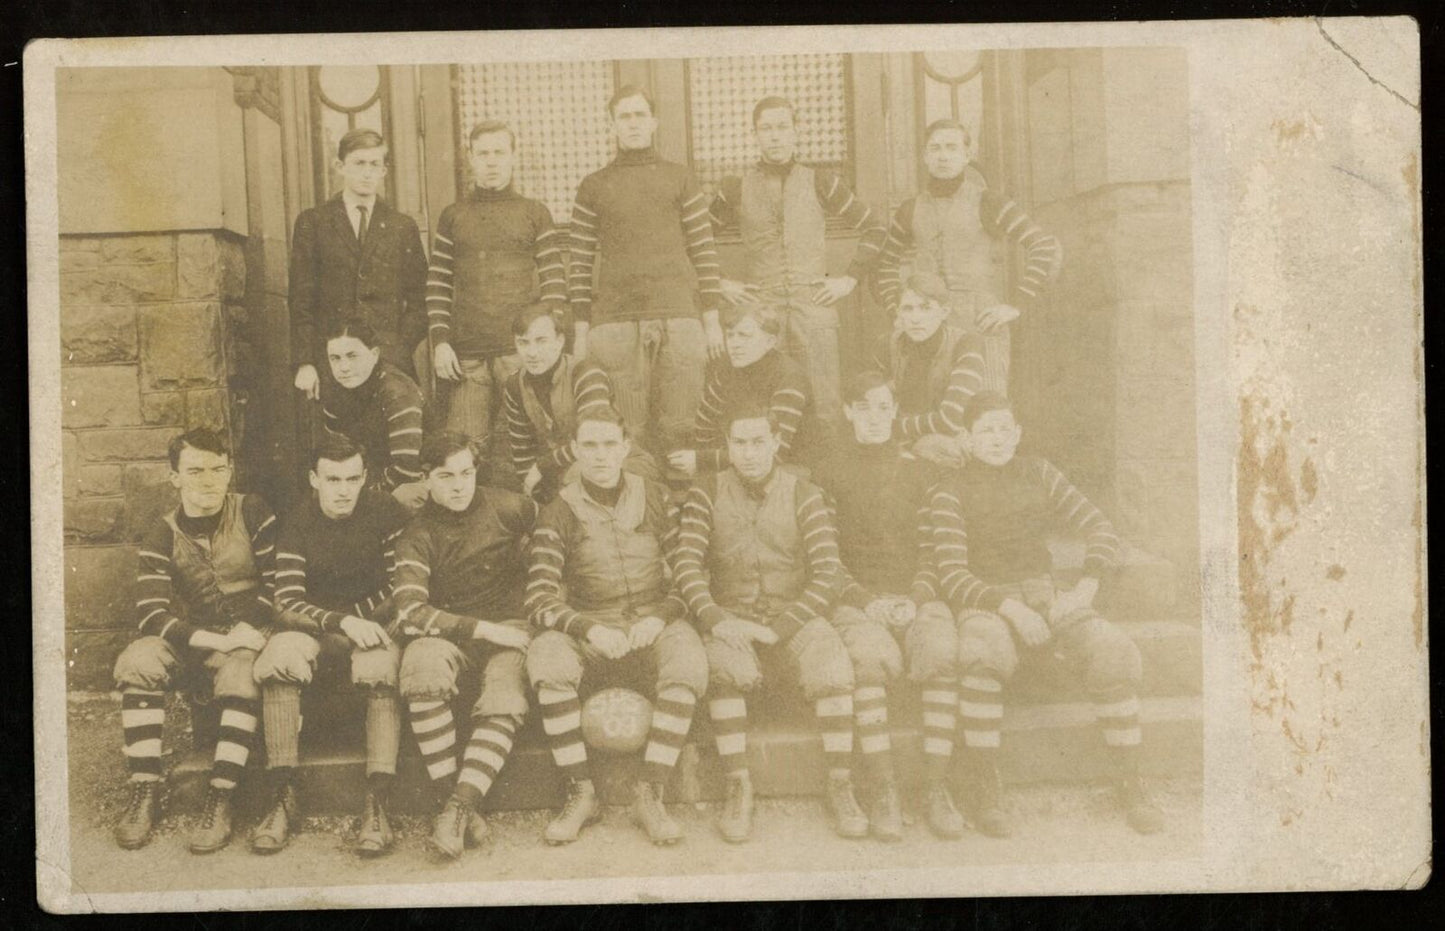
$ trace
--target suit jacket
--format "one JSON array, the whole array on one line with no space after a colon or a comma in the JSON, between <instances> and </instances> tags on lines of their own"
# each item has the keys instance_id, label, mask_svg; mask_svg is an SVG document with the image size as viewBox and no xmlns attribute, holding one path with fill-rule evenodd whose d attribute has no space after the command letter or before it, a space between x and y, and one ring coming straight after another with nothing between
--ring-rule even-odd
<instances>
[{"instance_id":1,"label":"suit jacket","mask_svg":"<svg viewBox=\"0 0 1445 931\"><path fill-rule=\"evenodd\" d=\"M426 335L424 294L427 266L418 229L414 221L378 197L369 223L365 247L359 244L340 194L327 202L302 212L297 218L292 239L289 284L293 365L313 364L319 368L325 364L324 334L338 318L361 318L371 325L381 342L384 358L410 373L412 348Z\"/></svg>"}]
</instances>

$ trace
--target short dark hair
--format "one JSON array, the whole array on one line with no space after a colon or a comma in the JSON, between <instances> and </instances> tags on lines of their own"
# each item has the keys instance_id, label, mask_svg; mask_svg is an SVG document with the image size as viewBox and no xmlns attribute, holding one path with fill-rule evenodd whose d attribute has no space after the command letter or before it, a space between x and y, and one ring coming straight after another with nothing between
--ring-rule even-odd
<instances>
[{"instance_id":1,"label":"short dark hair","mask_svg":"<svg viewBox=\"0 0 1445 931\"><path fill-rule=\"evenodd\" d=\"M608 117L615 118L616 114L616 107L624 100L636 96L642 97L648 106L650 115L656 116L656 109L652 94L639 84L624 84L616 89L607 102Z\"/></svg>"},{"instance_id":2,"label":"short dark hair","mask_svg":"<svg viewBox=\"0 0 1445 931\"><path fill-rule=\"evenodd\" d=\"M947 305L949 294L946 282L938 275L928 272L915 271L905 281L900 292L912 291L939 304Z\"/></svg>"},{"instance_id":3,"label":"short dark hair","mask_svg":"<svg viewBox=\"0 0 1445 931\"><path fill-rule=\"evenodd\" d=\"M380 345L379 340L372 326L366 320L355 318L339 317L330 322L324 332L324 340L327 344L334 339L350 337L357 339L369 348L376 348Z\"/></svg>"},{"instance_id":4,"label":"short dark hair","mask_svg":"<svg viewBox=\"0 0 1445 931\"><path fill-rule=\"evenodd\" d=\"M628 437L630 434L625 420L612 404L592 404L578 410L576 425L574 429L574 438L578 435L582 424L588 422L593 422L613 424L620 428L624 437Z\"/></svg>"},{"instance_id":5,"label":"short dark hair","mask_svg":"<svg viewBox=\"0 0 1445 931\"><path fill-rule=\"evenodd\" d=\"M779 433L779 425L774 415L770 409L759 404L740 404L731 409L726 415L725 419L726 435L730 437L732 426L737 422L743 420L765 419L768 423L771 432L775 434Z\"/></svg>"},{"instance_id":6,"label":"short dark hair","mask_svg":"<svg viewBox=\"0 0 1445 931\"><path fill-rule=\"evenodd\" d=\"M505 133L508 137L513 151L515 151L517 141L515 131L504 121L493 119L486 119L476 124L470 131L468 137L468 150L479 136L494 133Z\"/></svg>"},{"instance_id":7,"label":"short dark hair","mask_svg":"<svg viewBox=\"0 0 1445 931\"><path fill-rule=\"evenodd\" d=\"M928 143L937 132L948 130L956 130L961 132L964 137L965 145L972 145L972 134L966 125L956 119L944 118L929 123L925 129L924 144Z\"/></svg>"},{"instance_id":8,"label":"short dark hair","mask_svg":"<svg viewBox=\"0 0 1445 931\"><path fill-rule=\"evenodd\" d=\"M735 305L728 303L723 306L720 315L720 322L724 329L729 329L746 319L751 318L755 320L763 331L774 336L780 336L782 332L782 317L776 308L763 303L754 303Z\"/></svg>"},{"instance_id":9,"label":"short dark hair","mask_svg":"<svg viewBox=\"0 0 1445 931\"><path fill-rule=\"evenodd\" d=\"M510 331L514 337L523 337L535 321L545 318L551 320L558 336L566 335L565 322L566 312L554 302L538 301L527 306L513 318Z\"/></svg>"},{"instance_id":10,"label":"short dark hair","mask_svg":"<svg viewBox=\"0 0 1445 931\"><path fill-rule=\"evenodd\" d=\"M385 147L386 143L380 133L372 129L360 127L350 130L342 136L338 144L337 157L338 161L344 161L351 152L358 150Z\"/></svg>"},{"instance_id":11,"label":"short dark hair","mask_svg":"<svg viewBox=\"0 0 1445 931\"><path fill-rule=\"evenodd\" d=\"M985 414L995 411L1004 410L1012 413L1013 409L1010 399L1000 392L992 390L983 390L973 395L966 403L964 411L964 427L971 430L978 420Z\"/></svg>"},{"instance_id":12,"label":"short dark hair","mask_svg":"<svg viewBox=\"0 0 1445 931\"><path fill-rule=\"evenodd\" d=\"M476 443L467 435L454 431L440 431L426 436L420 448L420 464L424 472L428 473L441 466L452 456L462 451L467 451L471 453L475 464L480 465L479 451Z\"/></svg>"},{"instance_id":13,"label":"short dark hair","mask_svg":"<svg viewBox=\"0 0 1445 931\"><path fill-rule=\"evenodd\" d=\"M849 405L864 400L868 392L880 387L887 387L891 394L893 390L893 384L888 375L878 369L869 369L854 374L845 381L843 393L843 401L845 405Z\"/></svg>"},{"instance_id":14,"label":"short dark hair","mask_svg":"<svg viewBox=\"0 0 1445 931\"><path fill-rule=\"evenodd\" d=\"M227 438L219 431L207 428L194 428L174 438L168 446L168 459L171 470L178 470L180 455L184 449L191 448L231 458L231 449Z\"/></svg>"},{"instance_id":15,"label":"short dark hair","mask_svg":"<svg viewBox=\"0 0 1445 931\"><path fill-rule=\"evenodd\" d=\"M363 447L349 437L343 434L327 432L315 445L312 451L310 464L312 471L316 471L321 459L337 463L345 462L357 456L364 456Z\"/></svg>"},{"instance_id":16,"label":"short dark hair","mask_svg":"<svg viewBox=\"0 0 1445 931\"><path fill-rule=\"evenodd\" d=\"M791 101L779 96L769 96L763 98L756 103L752 112L752 123L755 128L762 113L771 109L786 109L796 122L796 109Z\"/></svg>"}]
</instances>

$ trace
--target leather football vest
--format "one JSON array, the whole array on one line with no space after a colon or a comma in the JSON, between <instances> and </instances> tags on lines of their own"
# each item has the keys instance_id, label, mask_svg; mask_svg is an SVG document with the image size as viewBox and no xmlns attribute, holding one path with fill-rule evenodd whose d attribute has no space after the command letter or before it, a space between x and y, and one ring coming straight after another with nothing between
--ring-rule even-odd
<instances>
[{"instance_id":1,"label":"leather football vest","mask_svg":"<svg viewBox=\"0 0 1445 931\"><path fill-rule=\"evenodd\" d=\"M709 557L712 596L720 604L771 609L796 598L807 580L802 538L796 515L797 475L777 468L761 501L751 496L736 471L730 468L718 474Z\"/></svg>"},{"instance_id":2,"label":"leather football vest","mask_svg":"<svg viewBox=\"0 0 1445 931\"><path fill-rule=\"evenodd\" d=\"M621 475L624 486L615 507L608 508L591 499L583 490L580 479L568 482L559 493L577 518L582 529L583 540L569 550L565 578L569 601L577 610L590 611L635 609L658 603L666 593L666 581L661 541L650 529L643 526L646 510L646 485L641 477L625 472Z\"/></svg>"},{"instance_id":3,"label":"leather football vest","mask_svg":"<svg viewBox=\"0 0 1445 931\"><path fill-rule=\"evenodd\" d=\"M234 596L260 587L260 577L255 563L250 533L242 517L243 495L228 492L223 503L216 531L208 538L192 537L181 530L176 520L177 509L164 516L173 533L172 561L174 568L173 583L188 615L195 617L207 614L215 616L224 601Z\"/></svg>"},{"instance_id":4,"label":"leather football vest","mask_svg":"<svg viewBox=\"0 0 1445 931\"><path fill-rule=\"evenodd\" d=\"M739 210L739 226L745 252L748 280L762 288L784 290L790 287L817 284L826 274L826 216L817 195L815 171L807 166L796 165L784 176L774 175L755 166L741 178L741 202Z\"/></svg>"},{"instance_id":5,"label":"leather football vest","mask_svg":"<svg viewBox=\"0 0 1445 931\"><path fill-rule=\"evenodd\" d=\"M562 354L552 377L550 395L551 413L538 399L533 385L526 376L525 370L518 373L521 398L524 410L537 436L544 438L548 445L554 448L569 442L575 429L576 401L574 390L574 373L577 362L570 354Z\"/></svg>"},{"instance_id":6,"label":"leather football vest","mask_svg":"<svg viewBox=\"0 0 1445 931\"><path fill-rule=\"evenodd\" d=\"M899 414L910 415L925 414L941 405L948 387L958 343L966 337L965 333L946 323L941 325L941 337L937 351L928 364L929 407L925 410L907 410L900 408ZM909 337L902 333L893 333L889 338L889 352L890 374L895 385L899 384L903 377L906 360L905 344Z\"/></svg>"},{"instance_id":7,"label":"leather football vest","mask_svg":"<svg viewBox=\"0 0 1445 931\"><path fill-rule=\"evenodd\" d=\"M952 196L940 197L924 190L916 196L913 214L914 271L934 274L944 281L951 292L974 292L975 307L987 307L1001 302L1006 272L1004 247L1001 237L992 236L984 229L980 208L986 187L976 172L969 171L968 175Z\"/></svg>"}]
</instances>

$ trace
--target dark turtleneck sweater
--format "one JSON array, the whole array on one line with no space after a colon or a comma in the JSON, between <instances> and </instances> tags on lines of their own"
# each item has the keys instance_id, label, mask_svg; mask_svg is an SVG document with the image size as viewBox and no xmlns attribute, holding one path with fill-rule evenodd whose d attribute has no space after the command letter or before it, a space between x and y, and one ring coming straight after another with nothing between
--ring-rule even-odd
<instances>
[{"instance_id":1,"label":"dark turtleneck sweater","mask_svg":"<svg viewBox=\"0 0 1445 931\"><path fill-rule=\"evenodd\" d=\"M423 399L419 388L407 375L388 363L379 362L366 382L353 389L344 388L328 373L321 379L321 402L325 425L329 431L347 436L364 448L370 486L389 491L399 485L418 481L422 478L419 457L423 436Z\"/></svg>"},{"instance_id":2,"label":"dark turtleneck sweater","mask_svg":"<svg viewBox=\"0 0 1445 931\"><path fill-rule=\"evenodd\" d=\"M699 311L717 309L721 300L718 259L706 198L689 168L661 159L653 148L621 151L610 164L581 180L571 218L571 266L568 277L569 296L576 319L598 325L613 322L698 316ZM593 276L600 258L601 265L594 293Z\"/></svg>"},{"instance_id":3,"label":"dark turtleneck sweater","mask_svg":"<svg viewBox=\"0 0 1445 931\"><path fill-rule=\"evenodd\" d=\"M413 628L460 641L470 639L476 620L518 620L524 617L522 605L526 568L520 541L533 531L539 508L530 498L500 488L479 486L468 508L457 513L429 499L397 541L393 591L401 629Z\"/></svg>"},{"instance_id":4,"label":"dark turtleneck sweater","mask_svg":"<svg viewBox=\"0 0 1445 931\"><path fill-rule=\"evenodd\" d=\"M806 415L812 410L808 379L802 367L790 357L774 348L746 368L734 368L727 358L708 362L701 401L695 417L695 442L697 449L697 463L699 472L720 471L729 465L725 430L729 415L734 411L748 408L768 410L775 419L781 443L777 457L784 462L794 461Z\"/></svg>"},{"instance_id":5,"label":"dark turtleneck sweater","mask_svg":"<svg viewBox=\"0 0 1445 931\"><path fill-rule=\"evenodd\" d=\"M550 212L541 202L524 197L510 186L497 190L475 187L464 197L446 208L438 219L427 282L427 312L432 343L449 343L461 358L478 359L510 354L514 349L510 326L519 309L539 299L563 304L566 299L565 270L562 257L563 235L555 228Z\"/></svg>"}]
</instances>

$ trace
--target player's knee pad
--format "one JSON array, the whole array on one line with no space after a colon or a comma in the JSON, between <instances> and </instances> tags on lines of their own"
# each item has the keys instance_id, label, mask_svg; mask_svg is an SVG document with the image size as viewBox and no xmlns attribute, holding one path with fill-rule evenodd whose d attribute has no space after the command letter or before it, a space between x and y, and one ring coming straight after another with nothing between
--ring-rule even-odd
<instances>
[{"instance_id":1,"label":"player's knee pad","mask_svg":"<svg viewBox=\"0 0 1445 931\"><path fill-rule=\"evenodd\" d=\"M311 683L320 647L317 639L305 633L289 630L276 633L269 638L254 663L252 672L256 682L264 684L270 682L304 685Z\"/></svg>"},{"instance_id":2,"label":"player's knee pad","mask_svg":"<svg viewBox=\"0 0 1445 931\"><path fill-rule=\"evenodd\" d=\"M457 682L461 659L460 649L454 644L439 637L424 637L413 641L403 651L399 673L399 690L404 698L415 701L438 700L451 700L459 691Z\"/></svg>"},{"instance_id":3,"label":"player's knee pad","mask_svg":"<svg viewBox=\"0 0 1445 931\"><path fill-rule=\"evenodd\" d=\"M815 619L806 623L787 646L796 660L799 682L805 697L811 701L827 695L853 691L855 680L852 660L838 632L831 624L821 619Z\"/></svg>"},{"instance_id":4,"label":"player's knee pad","mask_svg":"<svg viewBox=\"0 0 1445 931\"><path fill-rule=\"evenodd\" d=\"M958 672L959 639L957 625L949 608L942 602L927 602L920 607L914 620L905 634L904 641L907 655L909 676L912 680L922 682L943 678L953 678Z\"/></svg>"},{"instance_id":5,"label":"player's knee pad","mask_svg":"<svg viewBox=\"0 0 1445 931\"><path fill-rule=\"evenodd\" d=\"M170 687L179 659L170 644L159 636L146 636L133 641L125 647L115 662L113 670L114 681L121 689L130 688L152 691L161 691Z\"/></svg>"},{"instance_id":6,"label":"player's knee pad","mask_svg":"<svg viewBox=\"0 0 1445 931\"><path fill-rule=\"evenodd\" d=\"M249 650L234 650L227 654L225 659L215 671L213 681L213 695L217 698L230 698L249 701L260 700L260 691L254 675L254 666L258 656L257 652Z\"/></svg>"},{"instance_id":7,"label":"player's knee pad","mask_svg":"<svg viewBox=\"0 0 1445 931\"><path fill-rule=\"evenodd\" d=\"M657 686L659 691L672 687L682 687L691 691L695 697L701 697L705 693L709 677L709 661L701 638L694 627L685 621L673 621L666 626L654 645L658 675Z\"/></svg>"},{"instance_id":8,"label":"player's knee pad","mask_svg":"<svg viewBox=\"0 0 1445 931\"><path fill-rule=\"evenodd\" d=\"M856 685L883 685L900 675L903 669L903 660L901 651L896 640L890 632L880 624L867 623L841 631L853 668Z\"/></svg>"},{"instance_id":9,"label":"player's knee pad","mask_svg":"<svg viewBox=\"0 0 1445 931\"><path fill-rule=\"evenodd\" d=\"M387 643L380 647L371 649L353 649L350 657L351 673L351 680L354 685L366 688L396 688L398 683L401 651L394 643Z\"/></svg>"},{"instance_id":10,"label":"player's knee pad","mask_svg":"<svg viewBox=\"0 0 1445 931\"><path fill-rule=\"evenodd\" d=\"M531 641L526 652L525 667L528 678L533 688L549 688L575 691L581 682L584 673L580 653L569 635L555 630L549 630L540 634Z\"/></svg>"},{"instance_id":11,"label":"player's knee pad","mask_svg":"<svg viewBox=\"0 0 1445 931\"><path fill-rule=\"evenodd\" d=\"M1116 626L1101 618L1096 617L1087 622L1089 626L1085 649L1086 663L1085 673L1086 687L1091 693L1106 693L1123 688L1136 691L1142 677L1142 659L1138 648L1131 638Z\"/></svg>"},{"instance_id":12,"label":"player's knee pad","mask_svg":"<svg viewBox=\"0 0 1445 931\"><path fill-rule=\"evenodd\" d=\"M529 700L526 683L524 654L517 650L507 649L491 655L486 661L482 674L482 688L472 711L473 716L515 716L519 719L528 712Z\"/></svg>"},{"instance_id":13,"label":"player's knee pad","mask_svg":"<svg viewBox=\"0 0 1445 931\"><path fill-rule=\"evenodd\" d=\"M762 683L762 670L755 652L751 649L740 649L719 638L709 637L705 643L709 683L715 690L749 692Z\"/></svg>"},{"instance_id":14,"label":"player's knee pad","mask_svg":"<svg viewBox=\"0 0 1445 931\"><path fill-rule=\"evenodd\" d=\"M958 666L960 674L983 673L1004 682L1010 679L1017 667L1018 657L1011 630L1007 621L999 615L982 611L969 614L959 622Z\"/></svg>"}]
</instances>

